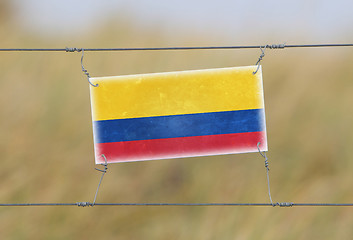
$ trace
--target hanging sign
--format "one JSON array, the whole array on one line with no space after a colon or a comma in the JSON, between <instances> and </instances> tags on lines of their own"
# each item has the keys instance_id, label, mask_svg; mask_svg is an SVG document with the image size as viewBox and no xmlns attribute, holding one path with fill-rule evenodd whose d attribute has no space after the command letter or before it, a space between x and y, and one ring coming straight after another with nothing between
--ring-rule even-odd
<instances>
[{"instance_id":1,"label":"hanging sign","mask_svg":"<svg viewBox=\"0 0 353 240\"><path fill-rule=\"evenodd\" d=\"M108 77L90 78L91 82L99 87L90 86L96 164L104 163L103 153L109 163L200 156L253 152L258 151L257 147L258 141L261 152L267 150L263 89L261 68L254 76L257 66L243 67L148 74Z\"/></svg>"}]
</instances>

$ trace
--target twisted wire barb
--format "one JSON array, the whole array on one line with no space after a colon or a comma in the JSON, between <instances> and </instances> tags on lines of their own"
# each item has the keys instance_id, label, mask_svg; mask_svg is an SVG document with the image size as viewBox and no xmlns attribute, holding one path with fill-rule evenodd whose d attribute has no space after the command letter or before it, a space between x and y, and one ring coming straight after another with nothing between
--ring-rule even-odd
<instances>
[{"instance_id":1,"label":"twisted wire barb","mask_svg":"<svg viewBox=\"0 0 353 240\"><path fill-rule=\"evenodd\" d=\"M75 48L66 47L65 50L67 52L80 52L84 49L82 48L77 48L73 47Z\"/></svg>"}]
</instances>

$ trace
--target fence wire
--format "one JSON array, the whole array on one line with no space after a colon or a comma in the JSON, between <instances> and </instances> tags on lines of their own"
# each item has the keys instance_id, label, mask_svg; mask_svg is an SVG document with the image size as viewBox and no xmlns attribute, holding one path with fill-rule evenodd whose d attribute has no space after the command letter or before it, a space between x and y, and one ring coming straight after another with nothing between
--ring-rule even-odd
<instances>
[{"instance_id":1,"label":"fence wire","mask_svg":"<svg viewBox=\"0 0 353 240\"><path fill-rule=\"evenodd\" d=\"M195 206L204 207L216 206L221 207L353 207L353 203L305 203L279 202L273 203L270 194L271 203L96 203L97 193L101 182L100 182L93 202L59 203L0 203L0 207L29 207L72 206L83 207L106 206L116 207L119 206L138 206L161 207L161 206L168 207L191 207ZM345 43L341 44L333 43L327 44L283 44L261 45L233 46L206 46L184 47L149 47L127 48L72 48L68 47L64 48L0 48L0 52L78 52L91 51L95 52L110 51L164 51L187 50L221 50L244 49L275 49L298 48L350 47L353 47L353 43Z\"/></svg>"},{"instance_id":2,"label":"fence wire","mask_svg":"<svg viewBox=\"0 0 353 240\"><path fill-rule=\"evenodd\" d=\"M87 207L102 206L119 207L126 206L135 206L164 207L195 207L193 206L206 207L214 206L223 207L353 207L353 203L294 203L290 202L272 203L101 203L79 202L74 203L1 203L0 207L39 207L62 206L60 207L67 206Z\"/></svg>"},{"instance_id":3,"label":"fence wire","mask_svg":"<svg viewBox=\"0 0 353 240\"><path fill-rule=\"evenodd\" d=\"M353 43L339 43L341 44L333 43L327 44L280 44L260 45L226 46L205 46L183 47L148 47L126 48L72 48L68 47L64 48L0 48L0 51L5 52L65 52L98 51L162 51L185 50L219 50L242 49L257 49L261 48L272 49L298 48L310 48L333 47L353 47Z\"/></svg>"}]
</instances>

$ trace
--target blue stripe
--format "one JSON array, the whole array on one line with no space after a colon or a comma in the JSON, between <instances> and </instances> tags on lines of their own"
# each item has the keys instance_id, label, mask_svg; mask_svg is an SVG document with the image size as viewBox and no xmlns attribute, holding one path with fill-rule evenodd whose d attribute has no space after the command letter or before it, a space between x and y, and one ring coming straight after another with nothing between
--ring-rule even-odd
<instances>
[{"instance_id":1,"label":"blue stripe","mask_svg":"<svg viewBox=\"0 0 353 240\"><path fill-rule=\"evenodd\" d=\"M256 132L265 130L264 117L264 109L252 109L248 110L218 112L193 114L177 115L137 118L95 121L94 123L95 139L95 143L101 143L157 139L213 135L252 132Z\"/></svg>"}]
</instances>

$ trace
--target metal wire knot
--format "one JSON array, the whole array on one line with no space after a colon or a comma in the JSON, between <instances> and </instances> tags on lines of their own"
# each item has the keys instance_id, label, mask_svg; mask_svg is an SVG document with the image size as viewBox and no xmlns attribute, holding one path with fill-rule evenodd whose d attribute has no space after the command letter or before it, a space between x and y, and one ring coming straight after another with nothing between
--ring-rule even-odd
<instances>
[{"instance_id":1,"label":"metal wire knot","mask_svg":"<svg viewBox=\"0 0 353 240\"><path fill-rule=\"evenodd\" d=\"M83 48L72 48L66 47L65 50L67 52L79 52L83 51Z\"/></svg>"},{"instance_id":2,"label":"metal wire knot","mask_svg":"<svg viewBox=\"0 0 353 240\"><path fill-rule=\"evenodd\" d=\"M260 67L260 63L265 55L265 51L268 45L266 45L263 50L261 46L260 48L261 52L261 54L258 60L255 65L257 65L257 67L256 71L253 72L253 75L255 75L258 71Z\"/></svg>"},{"instance_id":3,"label":"metal wire knot","mask_svg":"<svg viewBox=\"0 0 353 240\"><path fill-rule=\"evenodd\" d=\"M80 52L84 50L81 48L74 48L76 47L72 48L67 47L65 48L66 52Z\"/></svg>"},{"instance_id":4,"label":"metal wire knot","mask_svg":"<svg viewBox=\"0 0 353 240\"><path fill-rule=\"evenodd\" d=\"M278 44L266 45L266 48L273 49L284 49L286 47L285 43L281 44Z\"/></svg>"},{"instance_id":5,"label":"metal wire knot","mask_svg":"<svg viewBox=\"0 0 353 240\"><path fill-rule=\"evenodd\" d=\"M260 64L263 59L264 55L265 57L265 52L266 48L273 49L284 49L286 47L285 44L274 44L270 45L265 45L264 47L260 46L261 54L258 60L255 65L257 65L257 67L256 71L253 72L253 75L255 75L258 71L260 67L261 64Z\"/></svg>"},{"instance_id":6,"label":"metal wire knot","mask_svg":"<svg viewBox=\"0 0 353 240\"><path fill-rule=\"evenodd\" d=\"M95 168L95 170L105 173L107 172L108 166L107 168L108 165L107 160L104 154L102 154L103 159L104 157L105 163L104 163L100 165L104 166L104 167L103 171L102 169Z\"/></svg>"},{"instance_id":7,"label":"metal wire knot","mask_svg":"<svg viewBox=\"0 0 353 240\"><path fill-rule=\"evenodd\" d=\"M269 167L269 162L265 152L261 152L259 146L261 143L262 142L258 142L257 147L259 152L264 159L265 157L265 168L269 171L270 170Z\"/></svg>"},{"instance_id":8,"label":"metal wire knot","mask_svg":"<svg viewBox=\"0 0 353 240\"><path fill-rule=\"evenodd\" d=\"M86 207L93 206L93 204L89 202L78 202L75 204L79 207Z\"/></svg>"},{"instance_id":9,"label":"metal wire knot","mask_svg":"<svg viewBox=\"0 0 353 240\"><path fill-rule=\"evenodd\" d=\"M286 207L291 207L295 204L292 202L280 202L282 203L277 202L277 203L272 206Z\"/></svg>"}]
</instances>

